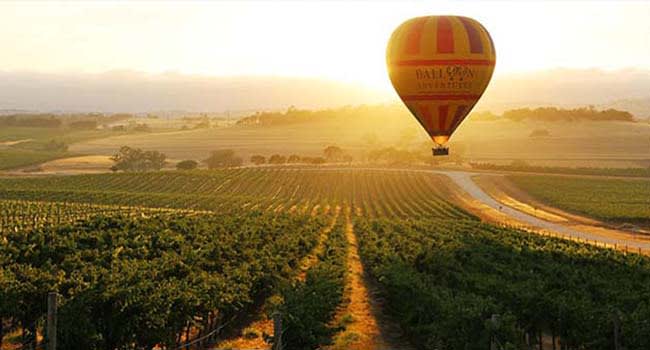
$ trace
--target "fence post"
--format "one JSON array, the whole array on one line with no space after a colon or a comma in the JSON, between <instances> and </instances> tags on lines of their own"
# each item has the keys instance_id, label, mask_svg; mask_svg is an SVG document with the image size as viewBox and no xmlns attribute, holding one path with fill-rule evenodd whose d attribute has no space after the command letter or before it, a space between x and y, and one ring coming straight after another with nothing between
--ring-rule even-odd
<instances>
[{"instance_id":1,"label":"fence post","mask_svg":"<svg viewBox=\"0 0 650 350\"><path fill-rule=\"evenodd\" d=\"M492 329L490 333L490 350L497 350L498 346L497 342L495 338L494 332L499 328L500 324L499 319L499 315L497 314L492 314L490 320L489 320L491 324Z\"/></svg>"},{"instance_id":2,"label":"fence post","mask_svg":"<svg viewBox=\"0 0 650 350\"><path fill-rule=\"evenodd\" d=\"M283 349L282 338L282 316L280 312L276 312L272 314L273 320L274 331L273 340L273 345L272 349L275 350L281 350Z\"/></svg>"},{"instance_id":3,"label":"fence post","mask_svg":"<svg viewBox=\"0 0 650 350\"><path fill-rule=\"evenodd\" d=\"M620 320L619 311L615 310L613 315L614 335L614 350L619 350L621 349L620 340Z\"/></svg>"},{"instance_id":4,"label":"fence post","mask_svg":"<svg viewBox=\"0 0 650 350\"><path fill-rule=\"evenodd\" d=\"M55 292L49 292L47 300L47 318L46 322L47 350L56 350L56 345L57 337L56 339L57 325L57 298L58 294Z\"/></svg>"}]
</instances>

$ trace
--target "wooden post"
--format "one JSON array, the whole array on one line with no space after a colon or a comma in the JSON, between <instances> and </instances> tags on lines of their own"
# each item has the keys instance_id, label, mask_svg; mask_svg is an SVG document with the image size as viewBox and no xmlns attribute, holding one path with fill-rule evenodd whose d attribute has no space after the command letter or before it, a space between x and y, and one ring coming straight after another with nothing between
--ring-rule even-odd
<instances>
[{"instance_id":1,"label":"wooden post","mask_svg":"<svg viewBox=\"0 0 650 350\"><path fill-rule=\"evenodd\" d=\"M49 292L47 300L47 318L46 322L47 350L56 350L57 332L57 292Z\"/></svg>"},{"instance_id":2,"label":"wooden post","mask_svg":"<svg viewBox=\"0 0 650 350\"><path fill-rule=\"evenodd\" d=\"M492 314L490 320L492 328L490 336L490 350L497 350L497 343L494 335L494 331L499 328L499 316L496 314Z\"/></svg>"},{"instance_id":3,"label":"wooden post","mask_svg":"<svg viewBox=\"0 0 650 350\"><path fill-rule=\"evenodd\" d=\"M273 341L273 345L272 349L275 350L281 350L283 349L282 340L282 316L280 312L276 312L272 314L273 320L274 330Z\"/></svg>"},{"instance_id":4,"label":"wooden post","mask_svg":"<svg viewBox=\"0 0 650 350\"><path fill-rule=\"evenodd\" d=\"M621 349L620 340L620 319L619 314L617 309L614 313L613 317L614 335L614 350L619 350Z\"/></svg>"}]
</instances>

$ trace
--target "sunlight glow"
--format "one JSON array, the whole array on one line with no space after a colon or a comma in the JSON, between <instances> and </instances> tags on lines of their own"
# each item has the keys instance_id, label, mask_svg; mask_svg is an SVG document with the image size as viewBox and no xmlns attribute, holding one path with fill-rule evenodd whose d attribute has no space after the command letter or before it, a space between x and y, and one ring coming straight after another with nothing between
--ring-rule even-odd
<instances>
[{"instance_id":1,"label":"sunlight glow","mask_svg":"<svg viewBox=\"0 0 650 350\"><path fill-rule=\"evenodd\" d=\"M647 24L650 3L636 2L514 2L431 1L367 2L283 2L267 1L263 2L137 2L0 3L0 70L12 71L67 72L101 72L111 70L133 70L157 73L167 71L216 76L259 75L313 77L353 82L382 89L389 87L385 70L384 51L390 33L402 21L414 16L433 14L458 14L476 18L491 31L499 54L496 74L545 69L557 67L618 69L629 67L650 69L650 28Z\"/></svg>"}]
</instances>

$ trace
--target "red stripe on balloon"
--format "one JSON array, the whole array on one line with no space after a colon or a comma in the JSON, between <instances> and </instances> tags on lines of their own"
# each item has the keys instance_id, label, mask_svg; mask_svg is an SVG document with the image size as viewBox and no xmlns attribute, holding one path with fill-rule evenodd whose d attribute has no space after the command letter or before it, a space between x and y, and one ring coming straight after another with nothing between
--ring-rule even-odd
<instances>
[{"instance_id":1,"label":"red stripe on balloon","mask_svg":"<svg viewBox=\"0 0 650 350\"><path fill-rule=\"evenodd\" d=\"M427 19L426 17L421 17L423 18L418 18L413 21L408 30L406 41L405 54L420 54L421 39L424 26Z\"/></svg>"},{"instance_id":2,"label":"red stripe on balloon","mask_svg":"<svg viewBox=\"0 0 650 350\"><path fill-rule=\"evenodd\" d=\"M482 95L472 94L438 94L434 95L407 95L401 96L403 101L438 101L459 100L474 100L478 99Z\"/></svg>"},{"instance_id":3,"label":"red stripe on balloon","mask_svg":"<svg viewBox=\"0 0 650 350\"><path fill-rule=\"evenodd\" d=\"M452 65L472 65L487 66L491 66L495 65L495 61L486 59L434 59L432 60L403 60L395 61L390 63L391 66L429 66Z\"/></svg>"},{"instance_id":4,"label":"red stripe on balloon","mask_svg":"<svg viewBox=\"0 0 650 350\"><path fill-rule=\"evenodd\" d=\"M458 106L454 115L450 130L451 131L455 130L462 120L462 118L465 114L466 109L467 111L467 106L463 105L459 105L461 106Z\"/></svg>"},{"instance_id":5,"label":"red stripe on balloon","mask_svg":"<svg viewBox=\"0 0 650 350\"><path fill-rule=\"evenodd\" d=\"M418 116L422 124L424 124L425 129L429 132L429 131L433 130L433 122L431 112L428 106L424 105L421 105L417 107L419 112Z\"/></svg>"},{"instance_id":6,"label":"red stripe on balloon","mask_svg":"<svg viewBox=\"0 0 650 350\"><path fill-rule=\"evenodd\" d=\"M472 22L468 18L462 17L458 17L462 23L468 36L470 47L470 53L483 53L483 45L478 30L474 26Z\"/></svg>"},{"instance_id":7,"label":"red stripe on balloon","mask_svg":"<svg viewBox=\"0 0 650 350\"><path fill-rule=\"evenodd\" d=\"M445 131L445 127L448 114L449 106L450 105L440 105L438 108L438 130L441 131Z\"/></svg>"},{"instance_id":8,"label":"red stripe on balloon","mask_svg":"<svg viewBox=\"0 0 650 350\"><path fill-rule=\"evenodd\" d=\"M443 16L438 18L437 25L437 53L454 53L454 39L452 25L451 21L447 16Z\"/></svg>"}]
</instances>

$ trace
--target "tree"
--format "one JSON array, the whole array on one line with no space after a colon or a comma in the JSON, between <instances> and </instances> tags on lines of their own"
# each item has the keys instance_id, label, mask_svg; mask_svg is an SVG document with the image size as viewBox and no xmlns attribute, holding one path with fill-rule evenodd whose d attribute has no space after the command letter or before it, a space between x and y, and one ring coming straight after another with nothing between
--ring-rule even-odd
<instances>
[{"instance_id":1,"label":"tree","mask_svg":"<svg viewBox=\"0 0 650 350\"><path fill-rule=\"evenodd\" d=\"M250 159L251 163L252 163L256 165L261 165L266 163L266 159L264 156L258 155L252 155Z\"/></svg>"},{"instance_id":2,"label":"tree","mask_svg":"<svg viewBox=\"0 0 650 350\"><path fill-rule=\"evenodd\" d=\"M144 151L138 148L132 148L128 146L122 146L119 151L110 158L115 163L110 169L114 171L144 171L159 170L165 165L166 154L156 151Z\"/></svg>"},{"instance_id":3,"label":"tree","mask_svg":"<svg viewBox=\"0 0 650 350\"><path fill-rule=\"evenodd\" d=\"M340 160L343 156L344 152L340 147L336 146L327 146L323 151L324 154L326 159L331 162L335 162Z\"/></svg>"},{"instance_id":4,"label":"tree","mask_svg":"<svg viewBox=\"0 0 650 350\"><path fill-rule=\"evenodd\" d=\"M301 161L301 157L295 154L293 154L289 156L287 160L287 163L300 163Z\"/></svg>"},{"instance_id":5,"label":"tree","mask_svg":"<svg viewBox=\"0 0 650 350\"><path fill-rule=\"evenodd\" d=\"M275 155L270 156L268 162L270 164L285 164L286 162L286 157L278 154L273 154Z\"/></svg>"},{"instance_id":6,"label":"tree","mask_svg":"<svg viewBox=\"0 0 650 350\"><path fill-rule=\"evenodd\" d=\"M194 160L184 160L176 164L176 168L179 170L192 170L197 168L198 166L198 162Z\"/></svg>"},{"instance_id":7,"label":"tree","mask_svg":"<svg viewBox=\"0 0 650 350\"><path fill-rule=\"evenodd\" d=\"M225 149L223 150L218 150L212 151L211 155L206 159L202 162L206 163L209 169L214 169L218 168L231 167L242 166L243 162L242 158L236 156L234 150L230 149Z\"/></svg>"}]
</instances>

